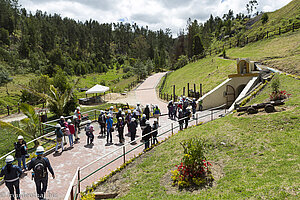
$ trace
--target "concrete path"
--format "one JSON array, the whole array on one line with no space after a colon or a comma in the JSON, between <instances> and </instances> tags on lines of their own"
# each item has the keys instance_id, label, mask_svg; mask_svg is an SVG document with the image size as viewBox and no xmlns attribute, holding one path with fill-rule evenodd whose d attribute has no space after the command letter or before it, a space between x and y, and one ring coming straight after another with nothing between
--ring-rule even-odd
<instances>
[{"instance_id":1,"label":"concrete path","mask_svg":"<svg viewBox=\"0 0 300 200\"><path fill-rule=\"evenodd\" d=\"M117 132L113 132L113 145L106 146L106 139L99 136L99 129L98 124L94 123L95 130L95 134L94 146L86 145L86 137L82 130L80 136L80 142L70 149L69 144L65 146L66 150L62 153L53 153L46 157L48 157L56 175L56 179L49 178L47 194L47 199L63 199L68 189L70 183L78 166L82 167L102 156L108 154L105 158L101 159L87 168L82 170L80 174L82 178L94 171L123 153L123 146L120 146L118 141ZM163 113L167 113L167 104L159 100L156 93L155 88L161 78L163 77L164 73L157 73L146 79L136 90L131 92L125 99L122 99L118 102L127 103L134 105L139 101L142 105L149 104L157 104ZM117 168L124 162L122 157L111 164L100 170L93 175L81 182L81 191L85 191L85 188ZM27 172L24 178L21 179L20 184L22 199L36 199L34 196L36 192L34 181L31 178L31 173ZM159 134L171 129L171 123L174 123L174 127L179 124L175 121L168 119L168 116L162 116L160 119L160 127ZM0 187L0 199L8 200L8 190L3 183ZM144 145L130 152L126 157L126 161L144 150ZM211 111L204 111L198 114L207 116L199 120L205 122L211 119ZM171 134L169 131L168 133L158 138L159 142ZM137 145L125 145L126 151L127 151L135 147ZM140 144L141 132L140 128L138 128L138 144ZM213 115L214 118L217 118L223 111ZM125 136L126 143L130 141L130 137ZM195 122L192 122L188 125L195 125ZM125 127L125 134L127 134L127 127ZM174 133L178 132L178 129L174 129ZM150 119L151 124L153 124L153 119Z\"/></svg>"}]
</instances>

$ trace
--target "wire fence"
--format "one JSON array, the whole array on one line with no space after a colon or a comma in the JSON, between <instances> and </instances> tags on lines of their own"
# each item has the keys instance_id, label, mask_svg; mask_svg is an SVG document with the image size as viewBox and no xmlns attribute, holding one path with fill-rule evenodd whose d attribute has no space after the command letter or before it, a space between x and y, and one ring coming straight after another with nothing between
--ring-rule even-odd
<instances>
[{"instance_id":1,"label":"wire fence","mask_svg":"<svg viewBox=\"0 0 300 200\"><path fill-rule=\"evenodd\" d=\"M133 141L127 142L122 146L100 157L86 165L82 167L77 169L70 184L66 194L64 200L75 200L78 198L81 191L81 184L82 182L111 164L122 158L124 163L126 162L126 155L143 146L147 141L144 141L137 145L132 148L132 142L137 142L138 138ZM188 119L189 126L191 122L195 122L195 125L198 125L199 120L207 117L211 117L209 121L215 120L215 114L218 114L222 112L226 115L226 109L224 110L225 105L215 108L211 109L204 115L199 116L198 112L194 117L190 119L190 116L180 119L176 122L173 122L164 126L160 127L156 130L151 131L151 132L142 136L144 137L151 136L156 131L159 133L156 137L158 139L163 139L160 137L166 134L170 133L174 134L176 129L180 129L179 120L183 120ZM101 165L95 170L91 172L84 176L82 176L82 172L88 169L97 162L105 160L108 159L109 161ZM111 160L107 157L115 153L119 154ZM220 118L219 114L217 118ZM150 140L149 142L151 142L151 138Z\"/></svg>"}]
</instances>

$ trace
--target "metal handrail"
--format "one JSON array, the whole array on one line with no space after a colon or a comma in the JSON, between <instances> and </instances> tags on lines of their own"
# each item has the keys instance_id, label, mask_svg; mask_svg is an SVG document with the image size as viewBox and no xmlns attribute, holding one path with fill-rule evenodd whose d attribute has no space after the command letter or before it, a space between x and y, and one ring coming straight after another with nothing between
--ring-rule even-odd
<instances>
[{"instance_id":1,"label":"metal handrail","mask_svg":"<svg viewBox=\"0 0 300 200\"><path fill-rule=\"evenodd\" d=\"M80 169L79 166L76 170L75 174L74 175L67 191L67 194L65 196L64 200L69 200L69 195L68 194L70 194L73 189L75 180L76 180L77 175Z\"/></svg>"},{"instance_id":2,"label":"metal handrail","mask_svg":"<svg viewBox=\"0 0 300 200\"><path fill-rule=\"evenodd\" d=\"M145 144L145 142L144 142L140 144L131 149L126 152L123 153L112 160L106 163L99 168L95 170L86 176L81 179L80 178L79 176L78 180L77 186L80 187L80 182L84 181L86 179L100 170L119 159L120 158L126 155L132 151L136 149ZM88 164L81 168L81 169L79 172L85 169L101 159L102 159L108 155L110 155L115 152L120 150L126 146L137 140L136 138L134 141L129 141L128 143L121 147L109 153L104 155L92 162ZM160 134L157 135L157 138L158 137L167 133L179 127L179 125L175 126L172 125L176 122L172 122L172 123L159 128L156 130L151 131L151 132L143 136L143 137L151 134L156 131L158 131L170 125L171 125L171 129L169 129ZM189 122L196 121L197 123L197 120L211 115L211 114L207 114L199 117L196 114L196 118L193 118L189 120ZM212 114L217 114L216 113L222 112L222 109L221 111L213 112L225 106L227 104L225 104L218 107L209 110L207 110L212 112ZM66 198L70 197L71 194L70 193L68 194L67 192L65 200L67 200ZM189 118L189 116L187 117L182 118L179 120L184 120L187 118ZM76 196L77 194L77 190L76 188L75 195ZM73 198L76 199L76 198L77 197Z\"/></svg>"}]
</instances>

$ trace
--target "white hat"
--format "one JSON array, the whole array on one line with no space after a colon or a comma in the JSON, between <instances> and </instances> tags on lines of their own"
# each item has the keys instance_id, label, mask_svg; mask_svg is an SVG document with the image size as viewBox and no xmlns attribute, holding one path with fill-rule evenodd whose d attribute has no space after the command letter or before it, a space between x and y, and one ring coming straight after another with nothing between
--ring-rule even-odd
<instances>
[{"instance_id":1,"label":"white hat","mask_svg":"<svg viewBox=\"0 0 300 200\"><path fill-rule=\"evenodd\" d=\"M91 121L91 120L87 120L87 124L93 123Z\"/></svg>"},{"instance_id":2,"label":"white hat","mask_svg":"<svg viewBox=\"0 0 300 200\"><path fill-rule=\"evenodd\" d=\"M64 116L61 116L60 119L64 119Z\"/></svg>"},{"instance_id":3,"label":"white hat","mask_svg":"<svg viewBox=\"0 0 300 200\"><path fill-rule=\"evenodd\" d=\"M179 112L182 112L182 109L179 109Z\"/></svg>"},{"instance_id":4,"label":"white hat","mask_svg":"<svg viewBox=\"0 0 300 200\"><path fill-rule=\"evenodd\" d=\"M111 117L111 114L108 114L107 117Z\"/></svg>"},{"instance_id":5,"label":"white hat","mask_svg":"<svg viewBox=\"0 0 300 200\"><path fill-rule=\"evenodd\" d=\"M121 117L118 118L119 120L123 118Z\"/></svg>"},{"instance_id":6,"label":"white hat","mask_svg":"<svg viewBox=\"0 0 300 200\"><path fill-rule=\"evenodd\" d=\"M71 119L68 119L67 122L70 123L71 123Z\"/></svg>"},{"instance_id":7,"label":"white hat","mask_svg":"<svg viewBox=\"0 0 300 200\"><path fill-rule=\"evenodd\" d=\"M36 153L40 153L44 152L44 147L40 146L38 146L36 150Z\"/></svg>"},{"instance_id":8,"label":"white hat","mask_svg":"<svg viewBox=\"0 0 300 200\"><path fill-rule=\"evenodd\" d=\"M79 106L75 109L80 110L80 107Z\"/></svg>"},{"instance_id":9,"label":"white hat","mask_svg":"<svg viewBox=\"0 0 300 200\"><path fill-rule=\"evenodd\" d=\"M146 114L143 114L142 117L146 117Z\"/></svg>"},{"instance_id":10,"label":"white hat","mask_svg":"<svg viewBox=\"0 0 300 200\"><path fill-rule=\"evenodd\" d=\"M128 110L128 113L131 113L131 110Z\"/></svg>"},{"instance_id":11,"label":"white hat","mask_svg":"<svg viewBox=\"0 0 300 200\"><path fill-rule=\"evenodd\" d=\"M77 119L77 116L75 115L74 114L73 119Z\"/></svg>"},{"instance_id":12,"label":"white hat","mask_svg":"<svg viewBox=\"0 0 300 200\"><path fill-rule=\"evenodd\" d=\"M113 109L115 107L111 106L110 109Z\"/></svg>"},{"instance_id":13,"label":"white hat","mask_svg":"<svg viewBox=\"0 0 300 200\"><path fill-rule=\"evenodd\" d=\"M56 124L55 127L57 128L61 128L61 125L60 124Z\"/></svg>"},{"instance_id":14,"label":"white hat","mask_svg":"<svg viewBox=\"0 0 300 200\"><path fill-rule=\"evenodd\" d=\"M10 155L6 157L5 161L6 163L10 163L14 161L14 157L11 155Z\"/></svg>"},{"instance_id":15,"label":"white hat","mask_svg":"<svg viewBox=\"0 0 300 200\"><path fill-rule=\"evenodd\" d=\"M135 120L135 118L133 118L132 117L131 122L134 122Z\"/></svg>"},{"instance_id":16,"label":"white hat","mask_svg":"<svg viewBox=\"0 0 300 200\"><path fill-rule=\"evenodd\" d=\"M22 135L19 135L18 138L18 140L23 140L24 139Z\"/></svg>"},{"instance_id":17,"label":"white hat","mask_svg":"<svg viewBox=\"0 0 300 200\"><path fill-rule=\"evenodd\" d=\"M119 108L119 111L122 111L122 108Z\"/></svg>"},{"instance_id":18,"label":"white hat","mask_svg":"<svg viewBox=\"0 0 300 200\"><path fill-rule=\"evenodd\" d=\"M104 112L102 109L101 111L102 115Z\"/></svg>"},{"instance_id":19,"label":"white hat","mask_svg":"<svg viewBox=\"0 0 300 200\"><path fill-rule=\"evenodd\" d=\"M125 112L122 112L121 115L125 115Z\"/></svg>"},{"instance_id":20,"label":"white hat","mask_svg":"<svg viewBox=\"0 0 300 200\"><path fill-rule=\"evenodd\" d=\"M149 125L150 125L150 123L147 119L146 124Z\"/></svg>"}]
</instances>

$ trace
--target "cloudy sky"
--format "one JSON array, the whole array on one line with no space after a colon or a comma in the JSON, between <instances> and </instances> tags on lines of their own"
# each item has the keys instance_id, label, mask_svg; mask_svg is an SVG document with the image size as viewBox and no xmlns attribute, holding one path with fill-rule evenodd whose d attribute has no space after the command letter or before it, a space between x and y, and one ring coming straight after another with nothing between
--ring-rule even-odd
<instances>
[{"instance_id":1,"label":"cloudy sky","mask_svg":"<svg viewBox=\"0 0 300 200\"><path fill-rule=\"evenodd\" d=\"M196 19L200 22L204 22L209 18L210 14L221 16L230 9L236 14L240 12L247 13L245 6L249 0L19 0L20 5L33 13L37 10L45 11L48 13L55 13L59 14L63 17L67 17L82 21L94 19L101 23L122 22L136 23L141 26L147 26L151 29L154 30L170 28L173 36L177 36L178 31L186 27L187 18ZM266 12L278 9L290 2L292 0L258 0L259 5L257 10Z\"/></svg>"}]
</instances>

